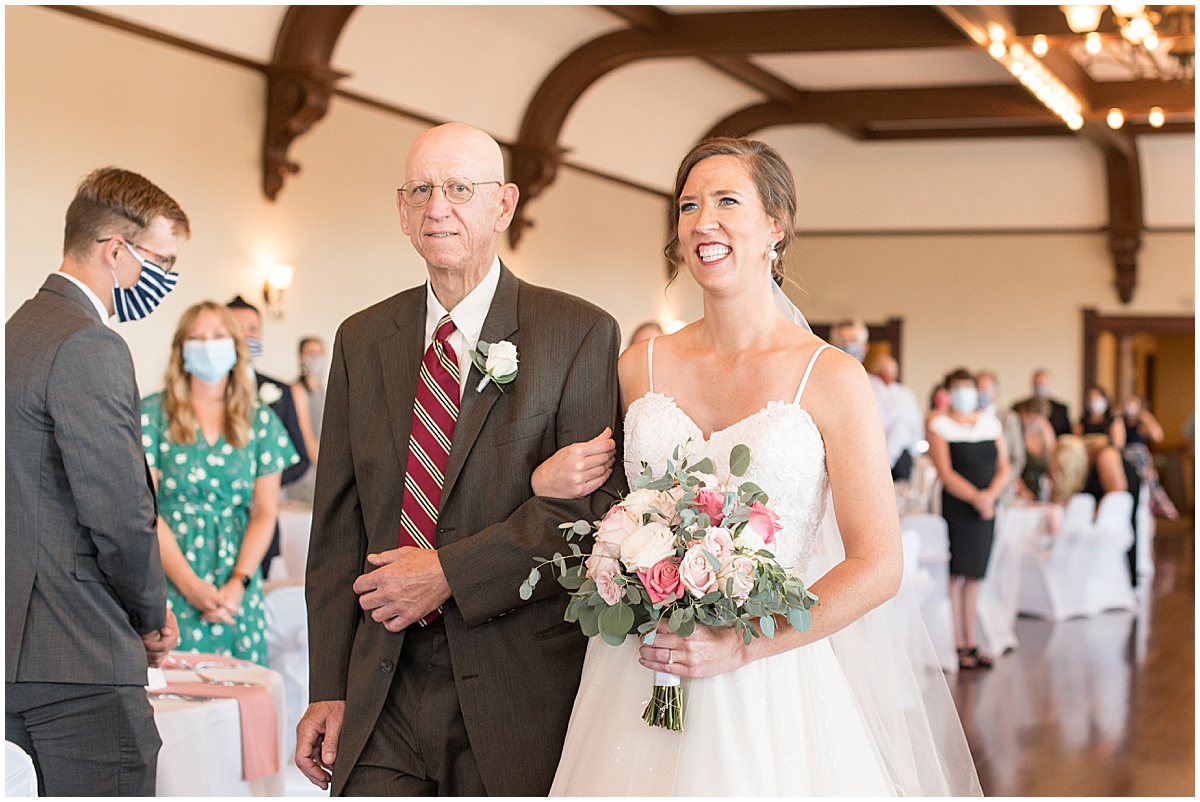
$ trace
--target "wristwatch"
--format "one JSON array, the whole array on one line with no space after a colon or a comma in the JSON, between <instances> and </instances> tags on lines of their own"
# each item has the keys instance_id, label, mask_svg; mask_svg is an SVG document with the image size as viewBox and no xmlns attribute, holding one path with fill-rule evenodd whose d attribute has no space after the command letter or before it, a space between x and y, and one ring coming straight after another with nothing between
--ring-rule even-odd
<instances>
[{"instance_id":1,"label":"wristwatch","mask_svg":"<svg viewBox=\"0 0 1200 802\"><path fill-rule=\"evenodd\" d=\"M230 575L231 579L239 580L243 588L246 589L249 587L251 581L251 577L239 571L235 570Z\"/></svg>"}]
</instances>

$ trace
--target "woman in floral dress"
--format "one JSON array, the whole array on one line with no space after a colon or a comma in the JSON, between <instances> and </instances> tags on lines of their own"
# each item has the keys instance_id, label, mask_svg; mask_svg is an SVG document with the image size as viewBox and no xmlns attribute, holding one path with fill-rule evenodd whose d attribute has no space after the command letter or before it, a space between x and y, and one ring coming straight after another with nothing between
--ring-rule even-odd
<instances>
[{"instance_id":1,"label":"woman in floral dress","mask_svg":"<svg viewBox=\"0 0 1200 802\"><path fill-rule=\"evenodd\" d=\"M267 665L267 649L260 564L271 539L278 506L281 471L299 459L279 418L256 396L254 379L246 368L250 358L245 338L227 309L213 302L203 302L188 309L182 316L173 339L164 392L145 398L142 407L143 442L157 487L159 543L168 583L168 600L180 623L180 650L225 655Z\"/></svg>"}]
</instances>

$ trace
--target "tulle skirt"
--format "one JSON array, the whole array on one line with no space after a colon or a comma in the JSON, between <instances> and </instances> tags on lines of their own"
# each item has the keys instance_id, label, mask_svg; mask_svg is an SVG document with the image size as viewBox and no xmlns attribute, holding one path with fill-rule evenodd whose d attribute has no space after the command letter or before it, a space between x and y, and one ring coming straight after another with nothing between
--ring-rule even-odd
<instances>
[{"instance_id":1,"label":"tulle skirt","mask_svg":"<svg viewBox=\"0 0 1200 802\"><path fill-rule=\"evenodd\" d=\"M651 695L654 673L637 663L639 640L630 636L621 647L611 647L597 637L591 640L560 764L550 795L583 796L854 795L884 796L895 794L884 764L827 639L748 664L738 670L709 678L682 680L685 713L682 733L647 725L641 715Z\"/></svg>"}]
</instances>

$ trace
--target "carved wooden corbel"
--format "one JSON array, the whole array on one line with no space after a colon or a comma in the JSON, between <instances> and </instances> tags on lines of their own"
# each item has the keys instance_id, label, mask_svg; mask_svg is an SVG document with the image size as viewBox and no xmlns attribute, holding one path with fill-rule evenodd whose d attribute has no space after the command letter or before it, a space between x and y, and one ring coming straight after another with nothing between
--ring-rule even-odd
<instances>
[{"instance_id":1,"label":"carved wooden corbel","mask_svg":"<svg viewBox=\"0 0 1200 802\"><path fill-rule=\"evenodd\" d=\"M520 201L508 232L509 244L515 249L525 230L535 225L525 214L528 202L539 197L546 188L554 182L566 151L557 145L547 146L530 146L519 142L512 145L510 162L511 172L510 181L519 187Z\"/></svg>"},{"instance_id":2,"label":"carved wooden corbel","mask_svg":"<svg viewBox=\"0 0 1200 802\"><path fill-rule=\"evenodd\" d=\"M263 190L268 199L275 200L283 185L285 176L299 172L300 165L288 158L288 151L292 143L326 114L335 83L347 74L331 69L330 60L339 35L355 6L293 6L288 9L281 24L272 61L266 66L267 88L267 104L262 153Z\"/></svg>"}]
</instances>

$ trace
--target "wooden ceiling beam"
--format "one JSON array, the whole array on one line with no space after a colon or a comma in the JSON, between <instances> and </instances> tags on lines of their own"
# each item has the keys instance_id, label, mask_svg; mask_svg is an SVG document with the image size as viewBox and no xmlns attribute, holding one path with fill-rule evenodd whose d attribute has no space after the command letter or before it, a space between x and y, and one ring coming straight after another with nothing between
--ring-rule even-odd
<instances>
[{"instance_id":1,"label":"wooden ceiling beam","mask_svg":"<svg viewBox=\"0 0 1200 802\"><path fill-rule=\"evenodd\" d=\"M610 71L638 60L693 57L710 61L723 58L743 59L757 53L805 53L960 47L969 46L959 31L929 6L882 6L872 7L812 8L680 14L668 14L656 8L605 7L635 27L601 36L577 48L554 67L536 91L525 112L512 153L510 179L520 187L521 201L509 231L509 243L515 246L531 222L525 212L530 202L536 199L555 178L565 152L558 143L568 114L585 91ZM727 60L718 69L735 70L734 77L753 84L770 99L796 101L797 90L754 64L736 65Z\"/></svg>"},{"instance_id":2,"label":"wooden ceiling beam","mask_svg":"<svg viewBox=\"0 0 1200 802\"><path fill-rule=\"evenodd\" d=\"M275 201L283 185L285 176L299 172L300 165L290 160L287 154L291 143L325 115L336 82L346 75L331 68L330 61L340 33L357 6L318 6L301 5L288 7L281 23L271 62L266 65L267 93L262 155L262 184L264 195Z\"/></svg>"}]
</instances>

